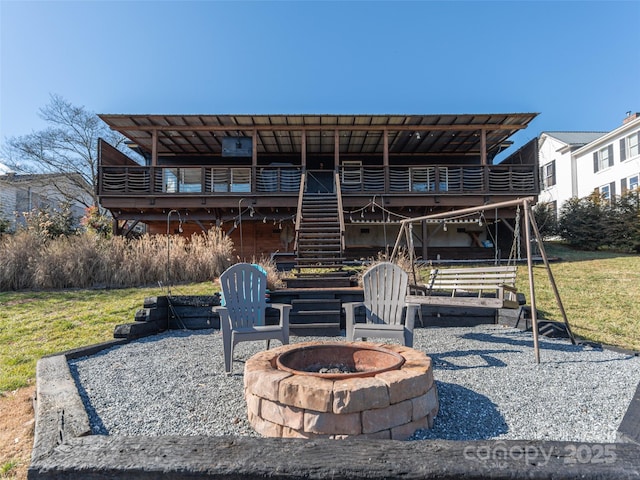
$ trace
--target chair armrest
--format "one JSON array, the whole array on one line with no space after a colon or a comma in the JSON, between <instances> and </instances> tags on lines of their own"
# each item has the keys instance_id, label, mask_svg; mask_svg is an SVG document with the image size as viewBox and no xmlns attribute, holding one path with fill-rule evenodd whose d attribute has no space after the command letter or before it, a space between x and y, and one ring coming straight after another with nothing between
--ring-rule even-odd
<instances>
[{"instance_id":1,"label":"chair armrest","mask_svg":"<svg viewBox=\"0 0 640 480\"><path fill-rule=\"evenodd\" d=\"M289 325L289 315L293 305L288 304L278 303L269 303L266 308L274 308L280 312L280 325L284 328L288 329Z\"/></svg>"},{"instance_id":2,"label":"chair armrest","mask_svg":"<svg viewBox=\"0 0 640 480\"><path fill-rule=\"evenodd\" d=\"M342 308L343 307L345 311L345 315L348 320L351 316L351 318L355 318L355 309L359 307L363 307L365 306L364 302L347 302L342 304Z\"/></svg>"},{"instance_id":3,"label":"chair armrest","mask_svg":"<svg viewBox=\"0 0 640 480\"><path fill-rule=\"evenodd\" d=\"M503 284L498 286L498 296L501 300L505 298L505 291L507 295L507 298L511 299L515 299L517 295L517 288L511 286L509 285Z\"/></svg>"},{"instance_id":4,"label":"chair armrest","mask_svg":"<svg viewBox=\"0 0 640 480\"><path fill-rule=\"evenodd\" d=\"M360 307L360 306L364 307L364 302L347 302L342 304L345 311L345 318L346 336L348 341L353 341L354 337L355 313L356 308Z\"/></svg>"},{"instance_id":5,"label":"chair armrest","mask_svg":"<svg viewBox=\"0 0 640 480\"><path fill-rule=\"evenodd\" d=\"M412 331L414 329L415 319L422 305L415 303L406 303L405 326L407 329Z\"/></svg>"},{"instance_id":6,"label":"chair armrest","mask_svg":"<svg viewBox=\"0 0 640 480\"><path fill-rule=\"evenodd\" d=\"M212 306L212 312L219 314L220 323L220 327L222 331L227 333L231 331L231 325L228 310L228 308L223 306Z\"/></svg>"}]
</instances>

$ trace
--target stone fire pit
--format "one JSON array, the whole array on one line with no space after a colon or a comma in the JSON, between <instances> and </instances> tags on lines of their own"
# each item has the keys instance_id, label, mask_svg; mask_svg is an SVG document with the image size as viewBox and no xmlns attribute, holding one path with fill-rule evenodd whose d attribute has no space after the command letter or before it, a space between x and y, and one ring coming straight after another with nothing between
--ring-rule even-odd
<instances>
[{"instance_id":1,"label":"stone fire pit","mask_svg":"<svg viewBox=\"0 0 640 480\"><path fill-rule=\"evenodd\" d=\"M308 342L284 346L256 354L246 362L244 376L245 395L249 422L258 433L270 437L315 438L345 438L350 437L405 440L417 430L432 427L433 420L438 411L438 398L432 372L431 361L424 353L399 345L352 342L329 343Z\"/></svg>"}]
</instances>

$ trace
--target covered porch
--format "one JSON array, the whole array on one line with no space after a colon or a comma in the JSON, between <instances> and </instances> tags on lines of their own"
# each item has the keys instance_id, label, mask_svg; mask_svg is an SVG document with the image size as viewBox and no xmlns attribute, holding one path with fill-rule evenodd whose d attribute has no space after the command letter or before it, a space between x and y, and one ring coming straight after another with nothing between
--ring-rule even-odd
<instances>
[{"instance_id":1,"label":"covered porch","mask_svg":"<svg viewBox=\"0 0 640 480\"><path fill-rule=\"evenodd\" d=\"M488 114L484 115L270 115L181 116L173 115L101 115L102 119L129 140L129 148L138 153L140 160L136 161L105 142L100 141L98 191L102 205L113 213L119 233L126 233L132 224L144 223L152 234L177 231L177 218L166 218L171 210L180 211L184 234L207 230L213 226L222 226L242 246L240 257L292 251L295 242L285 230L299 231L298 219L304 194L328 194L338 197L345 250L356 256L360 253L388 248L384 240L387 231L392 239L400 221L405 218L527 196L536 196L539 190L536 145L527 145L499 164L494 164L495 156L510 146L510 136L528 125L537 114ZM446 237L435 247L482 248L481 240L464 231L453 243ZM513 218L513 213L500 211L499 218Z\"/></svg>"}]
</instances>

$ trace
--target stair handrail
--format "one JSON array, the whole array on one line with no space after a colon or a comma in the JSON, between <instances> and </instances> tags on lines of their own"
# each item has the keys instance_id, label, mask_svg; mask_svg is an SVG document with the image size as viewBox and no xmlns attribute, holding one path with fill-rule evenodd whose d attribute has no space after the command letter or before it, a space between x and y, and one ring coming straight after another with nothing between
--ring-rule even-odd
<instances>
[{"instance_id":1,"label":"stair handrail","mask_svg":"<svg viewBox=\"0 0 640 480\"><path fill-rule=\"evenodd\" d=\"M302 219L303 198L306 187L306 169L303 167L301 175L299 192L295 226L294 245L293 249L296 253L298 249L299 232Z\"/></svg>"},{"instance_id":2,"label":"stair handrail","mask_svg":"<svg viewBox=\"0 0 640 480\"><path fill-rule=\"evenodd\" d=\"M339 223L340 223L340 234L341 256L344 255L345 247L345 228L343 208L341 188L340 178L340 174L338 169L336 168L334 175L334 190L336 193Z\"/></svg>"}]
</instances>

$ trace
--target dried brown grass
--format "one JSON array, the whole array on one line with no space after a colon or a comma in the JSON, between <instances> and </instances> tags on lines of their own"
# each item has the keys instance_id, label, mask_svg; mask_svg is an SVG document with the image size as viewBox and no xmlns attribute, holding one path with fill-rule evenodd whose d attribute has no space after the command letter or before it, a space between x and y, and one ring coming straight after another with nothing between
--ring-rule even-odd
<instances>
[{"instance_id":1,"label":"dried brown grass","mask_svg":"<svg viewBox=\"0 0 640 480\"><path fill-rule=\"evenodd\" d=\"M375 259L365 268L359 270L355 276L360 286L362 286L362 277L367 270L380 263L389 262L396 264L411 276L414 268L414 265L406 249L401 248L393 260L389 259L387 255L380 251Z\"/></svg>"},{"instance_id":2,"label":"dried brown grass","mask_svg":"<svg viewBox=\"0 0 640 480\"><path fill-rule=\"evenodd\" d=\"M121 237L105 238L87 233L52 239L44 239L26 231L0 237L0 291L36 289L91 288L117 288L155 284L159 282L199 282L213 279L232 263L233 242L219 229L215 228L206 233L194 234L189 240L179 236L145 235L137 239L128 239Z\"/></svg>"}]
</instances>

